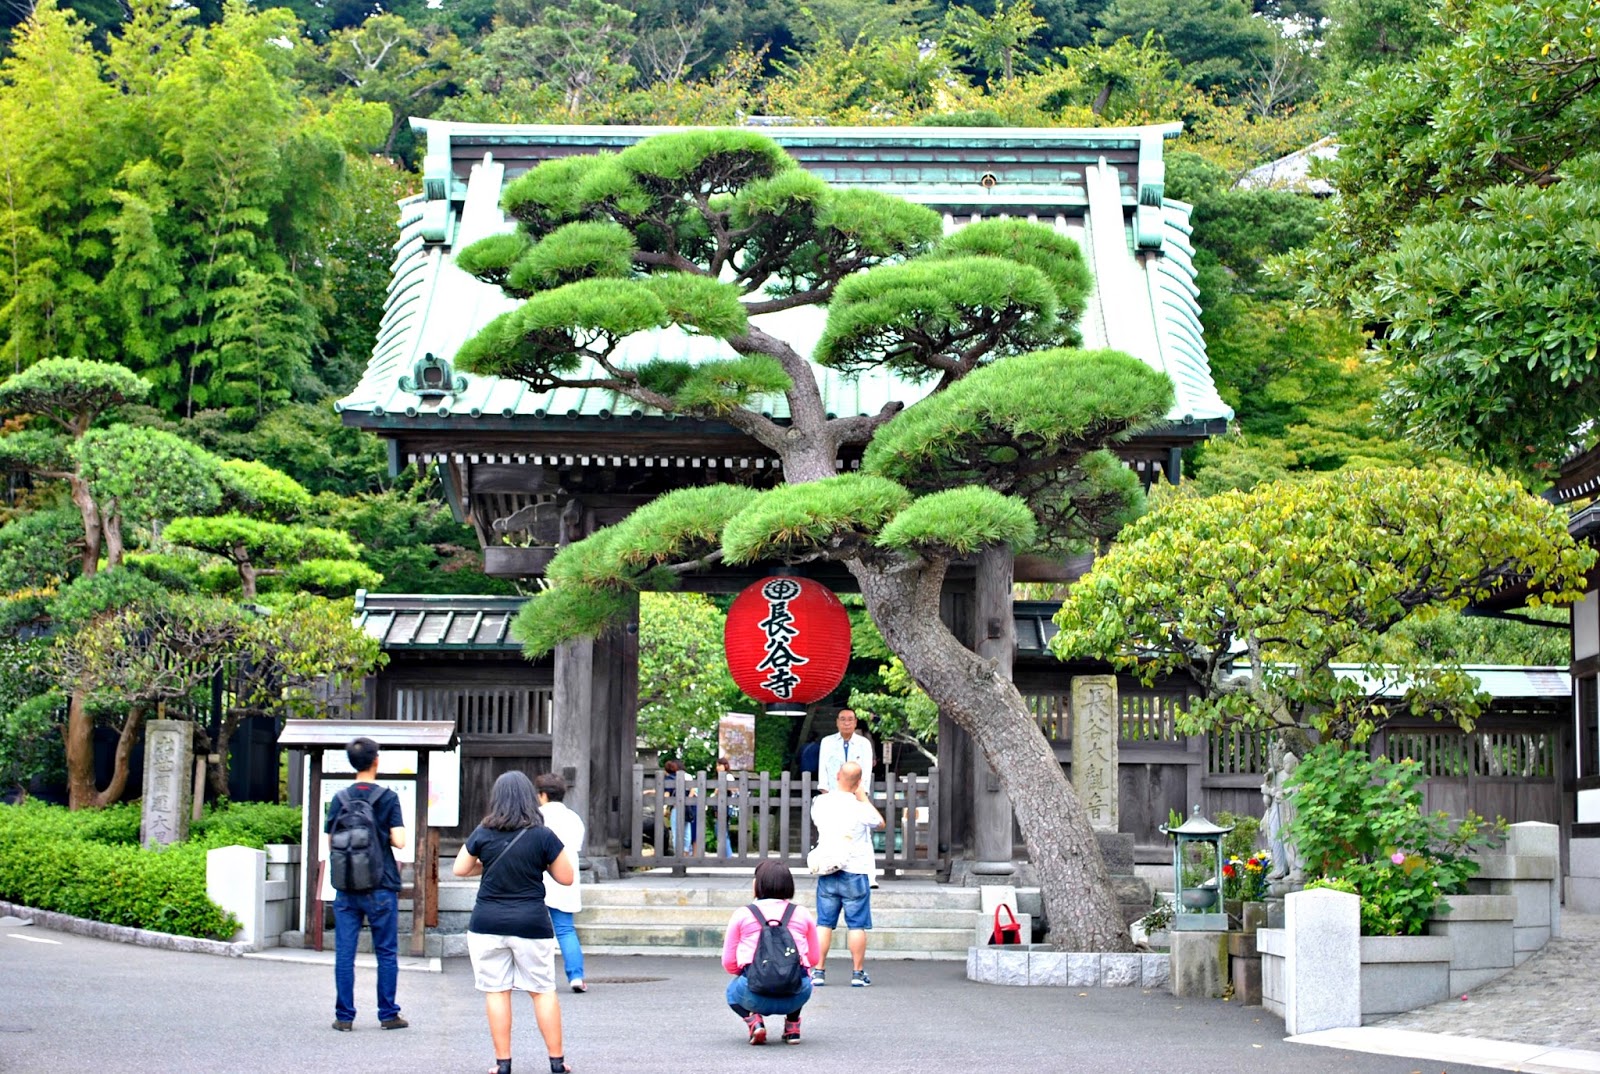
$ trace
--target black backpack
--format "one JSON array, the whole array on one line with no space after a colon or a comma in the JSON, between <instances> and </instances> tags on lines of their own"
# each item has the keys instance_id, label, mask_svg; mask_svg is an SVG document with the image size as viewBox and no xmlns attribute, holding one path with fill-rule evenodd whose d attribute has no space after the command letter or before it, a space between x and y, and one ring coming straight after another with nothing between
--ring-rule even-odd
<instances>
[{"instance_id":1,"label":"black backpack","mask_svg":"<svg viewBox=\"0 0 1600 1074\"><path fill-rule=\"evenodd\" d=\"M385 871L385 862L380 835L372 800L347 788L334 797L341 805L329 831L329 866L334 890L356 894L371 892L382 885Z\"/></svg>"},{"instance_id":2,"label":"black backpack","mask_svg":"<svg viewBox=\"0 0 1600 1074\"><path fill-rule=\"evenodd\" d=\"M790 903L779 921L767 920L755 904L749 904L747 908L762 926L753 958L746 971L747 987L752 994L776 998L793 996L802 989L806 976L793 935L788 926L796 907Z\"/></svg>"}]
</instances>

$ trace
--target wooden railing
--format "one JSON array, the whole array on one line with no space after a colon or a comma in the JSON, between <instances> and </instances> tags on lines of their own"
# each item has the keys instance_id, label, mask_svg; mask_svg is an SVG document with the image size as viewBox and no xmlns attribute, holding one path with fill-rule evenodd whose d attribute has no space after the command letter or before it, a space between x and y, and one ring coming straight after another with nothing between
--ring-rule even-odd
<instances>
[{"instance_id":1,"label":"wooden railing","mask_svg":"<svg viewBox=\"0 0 1600 1074\"><path fill-rule=\"evenodd\" d=\"M798 872L804 869L806 853L815 843L809 805L818 791L812 775L745 773L689 776L681 772L669 787L665 772L633 767L634 820L623 862L630 866L669 866L681 871L690 867L751 866L768 859L781 860ZM935 870L943 864L936 837L939 809L937 776L897 776L873 782L869 797L885 818L885 829L874 837L878 867L890 875L902 870Z\"/></svg>"}]
</instances>

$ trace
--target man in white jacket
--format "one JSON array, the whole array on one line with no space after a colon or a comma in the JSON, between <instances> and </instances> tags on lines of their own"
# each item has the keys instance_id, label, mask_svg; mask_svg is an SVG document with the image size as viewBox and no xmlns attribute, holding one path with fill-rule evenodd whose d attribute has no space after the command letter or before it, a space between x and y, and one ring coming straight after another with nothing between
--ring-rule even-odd
<instances>
[{"instance_id":1,"label":"man in white jacket","mask_svg":"<svg viewBox=\"0 0 1600 1074\"><path fill-rule=\"evenodd\" d=\"M545 825L559 838L565 849L563 853L571 856L573 882L569 885L558 883L547 871L544 876L545 898L570 988L575 993L585 992L583 954L575 928L574 917L581 909L579 854L586 833L583 819L563 804L567 787L563 778L557 773L545 773L536 777L534 781Z\"/></svg>"}]
</instances>

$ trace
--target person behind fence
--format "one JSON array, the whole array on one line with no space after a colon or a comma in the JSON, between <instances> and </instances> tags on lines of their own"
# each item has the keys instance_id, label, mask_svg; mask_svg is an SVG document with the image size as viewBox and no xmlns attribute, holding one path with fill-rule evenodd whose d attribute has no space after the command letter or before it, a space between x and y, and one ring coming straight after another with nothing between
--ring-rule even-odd
<instances>
[{"instance_id":1,"label":"person behind fence","mask_svg":"<svg viewBox=\"0 0 1600 1074\"><path fill-rule=\"evenodd\" d=\"M403 1029L409 1025L396 1001L398 977L398 900L402 882L393 851L407 844L400 801L393 791L376 784L380 749L376 740L358 736L346 746L346 756L356 775L354 784L335 795L328 808L325 824L327 855L336 890L333 906L336 933L335 966L336 993L334 1031L352 1032L356 1009L354 1003L354 963L363 919L370 928L377 967L377 1015L384 1030Z\"/></svg>"},{"instance_id":2,"label":"person behind fence","mask_svg":"<svg viewBox=\"0 0 1600 1074\"><path fill-rule=\"evenodd\" d=\"M497 1065L492 1074L511 1074L512 990L530 993L535 1018L549 1056L549 1069L557 1074L571 1069L565 1063L560 1009L554 970L556 943L543 882L546 871L559 883L572 884L577 878L559 837L543 821L533 785L523 772L512 770L498 777L491 790L488 814L467 838L452 867L456 877L483 874L468 927L468 948L477 989L484 993L486 1014Z\"/></svg>"},{"instance_id":3,"label":"person behind fence","mask_svg":"<svg viewBox=\"0 0 1600 1074\"><path fill-rule=\"evenodd\" d=\"M534 783L544 821L562 842L574 873L572 884L562 884L546 872L544 879L546 893L545 900L562 957L563 967L570 989L575 993L586 993L583 954L574 923L574 915L582 910L578 856L585 837L585 826L582 818L565 804L566 782L558 773L548 772L535 777Z\"/></svg>"},{"instance_id":4,"label":"person behind fence","mask_svg":"<svg viewBox=\"0 0 1600 1074\"><path fill-rule=\"evenodd\" d=\"M859 764L869 785L874 764L873 744L859 729L857 715L851 708L842 708L836 716L836 733L823 738L820 745L817 790L822 794L835 788L839 768L848 761ZM869 875L869 885L874 888L879 887L876 861L874 857Z\"/></svg>"},{"instance_id":5,"label":"person behind fence","mask_svg":"<svg viewBox=\"0 0 1600 1074\"><path fill-rule=\"evenodd\" d=\"M874 864L871 832L885 824L881 814L868 798L860 765L848 761L839 768L834 789L811 800L811 815L817 835L817 854L832 860L813 866L818 870L816 901L820 949L811 978L815 987L826 986L825 961L842 910L847 930L847 945L852 961L852 988L872 985L864 964L868 933L871 929L871 874Z\"/></svg>"},{"instance_id":6,"label":"person behind fence","mask_svg":"<svg viewBox=\"0 0 1600 1074\"><path fill-rule=\"evenodd\" d=\"M754 902L733 912L728 924L722 954L723 967L734 976L726 990L727 1004L746 1024L750 1045L763 1045L766 1041L765 1014L784 1014L782 1040L789 1045L800 1043L801 1012L812 993L811 968L816 963L820 945L816 922L810 912L792 901L795 891L794 878L789 868L777 860L764 860L756 866L753 886Z\"/></svg>"},{"instance_id":7,"label":"person behind fence","mask_svg":"<svg viewBox=\"0 0 1600 1074\"><path fill-rule=\"evenodd\" d=\"M720 807L715 803L708 804L708 808L715 819L718 853L721 858L732 858L734 851L735 834L734 829L738 822L737 792L730 782L731 766L727 757L719 757L716 763L715 772L718 788L726 788L719 793L726 798L725 804Z\"/></svg>"}]
</instances>

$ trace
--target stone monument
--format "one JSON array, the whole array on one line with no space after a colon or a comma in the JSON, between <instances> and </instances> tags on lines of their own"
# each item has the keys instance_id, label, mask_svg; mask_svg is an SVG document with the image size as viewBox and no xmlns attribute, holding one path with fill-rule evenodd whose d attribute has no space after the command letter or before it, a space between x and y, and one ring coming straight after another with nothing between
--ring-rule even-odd
<instances>
[{"instance_id":1,"label":"stone monument","mask_svg":"<svg viewBox=\"0 0 1600 1074\"><path fill-rule=\"evenodd\" d=\"M1116 677L1111 675L1076 676L1071 680L1072 742L1071 770L1073 786L1096 831L1117 832L1119 820L1118 805L1118 695Z\"/></svg>"},{"instance_id":2,"label":"stone monument","mask_svg":"<svg viewBox=\"0 0 1600 1074\"><path fill-rule=\"evenodd\" d=\"M141 840L144 846L164 845L183 841L187 837L191 810L193 758L193 728L191 722L179 720L153 720L146 725Z\"/></svg>"},{"instance_id":3,"label":"stone monument","mask_svg":"<svg viewBox=\"0 0 1600 1074\"><path fill-rule=\"evenodd\" d=\"M1125 922L1135 921L1150 911L1152 896L1149 885L1134 874L1134 834L1119 832L1119 753L1120 723L1117 679L1114 675L1075 676L1071 681L1072 753L1071 772L1073 787L1091 822Z\"/></svg>"}]
</instances>

